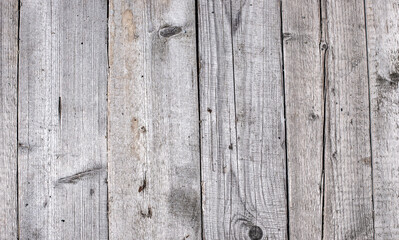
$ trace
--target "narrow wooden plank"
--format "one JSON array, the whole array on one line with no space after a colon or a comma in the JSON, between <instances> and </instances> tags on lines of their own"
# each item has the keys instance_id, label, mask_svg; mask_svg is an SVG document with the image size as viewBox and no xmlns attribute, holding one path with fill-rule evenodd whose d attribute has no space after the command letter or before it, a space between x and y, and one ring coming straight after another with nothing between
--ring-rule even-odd
<instances>
[{"instance_id":1,"label":"narrow wooden plank","mask_svg":"<svg viewBox=\"0 0 399 240\"><path fill-rule=\"evenodd\" d=\"M5 0L0 2L0 95L0 131L1 135L0 140L0 233L0 239L16 239L18 231L17 226L17 73L18 39L18 1L14 0Z\"/></svg>"},{"instance_id":2,"label":"narrow wooden plank","mask_svg":"<svg viewBox=\"0 0 399 240\"><path fill-rule=\"evenodd\" d=\"M324 239L373 239L373 234L372 183L371 172L371 161L368 88L366 38L365 29L364 2L360 0L327 0L325 5L327 16L328 43L327 72L328 84L327 88L326 117L325 181Z\"/></svg>"},{"instance_id":3,"label":"narrow wooden plank","mask_svg":"<svg viewBox=\"0 0 399 240\"><path fill-rule=\"evenodd\" d=\"M399 212L398 192L399 186L399 131L398 127L399 121L399 104L398 93L399 71L399 2L392 0L367 0L366 3L368 44L369 58L370 87L371 101L372 141L373 179L374 187L375 239L393 240L398 238L399 234L399 220L398 216Z\"/></svg>"},{"instance_id":4,"label":"narrow wooden plank","mask_svg":"<svg viewBox=\"0 0 399 240\"><path fill-rule=\"evenodd\" d=\"M243 235L247 235L244 228L238 229L235 225L236 221L232 219L233 213L238 215L234 218L239 218L236 207L241 205L237 191L236 182L237 153L236 149L237 143L234 91L231 24L231 9L229 1L204 1L200 0L198 5L199 49L200 73L199 81L200 85L201 146L203 210L204 239L233 239L240 236L241 232L235 234L235 230L244 230ZM252 225L257 224L248 222Z\"/></svg>"},{"instance_id":5,"label":"narrow wooden plank","mask_svg":"<svg viewBox=\"0 0 399 240\"><path fill-rule=\"evenodd\" d=\"M202 168L204 239L285 239L287 235L286 183L284 115L282 79L282 67L280 11L280 1L210 1L200 0L199 6L200 79Z\"/></svg>"},{"instance_id":6,"label":"narrow wooden plank","mask_svg":"<svg viewBox=\"0 0 399 240\"><path fill-rule=\"evenodd\" d=\"M296 1L282 0L283 20L283 37L285 85L287 128L287 143L289 202L289 221L290 239L322 239L323 176L323 137L324 115L324 66L326 47L322 26L319 0L300 0Z\"/></svg>"},{"instance_id":7,"label":"narrow wooden plank","mask_svg":"<svg viewBox=\"0 0 399 240\"><path fill-rule=\"evenodd\" d=\"M109 49L110 70L109 87L109 199L110 239L201 239L201 213L198 98L196 51L195 8L195 0L185 1L174 0L156 1L132 1L110 0L110 27Z\"/></svg>"},{"instance_id":8,"label":"narrow wooden plank","mask_svg":"<svg viewBox=\"0 0 399 240\"><path fill-rule=\"evenodd\" d=\"M107 102L106 98L107 80L107 1L79 1L26 0L22 2L20 32L19 135L19 205L20 239L107 239L107 201L106 122Z\"/></svg>"}]
</instances>

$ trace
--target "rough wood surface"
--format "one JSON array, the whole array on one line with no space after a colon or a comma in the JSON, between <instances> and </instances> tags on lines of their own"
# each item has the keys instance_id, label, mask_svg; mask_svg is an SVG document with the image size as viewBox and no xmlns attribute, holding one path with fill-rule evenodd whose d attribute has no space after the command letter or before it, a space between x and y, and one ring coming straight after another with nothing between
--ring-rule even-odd
<instances>
[{"instance_id":1,"label":"rough wood surface","mask_svg":"<svg viewBox=\"0 0 399 240\"><path fill-rule=\"evenodd\" d=\"M27 0L22 2L20 14L20 44L18 145L19 171L19 225L20 239L108 239L107 212L107 191L106 130L107 102L106 98L107 80L107 50L106 46L107 28L107 0L93 1L51 1Z\"/></svg>"},{"instance_id":2,"label":"rough wood surface","mask_svg":"<svg viewBox=\"0 0 399 240\"><path fill-rule=\"evenodd\" d=\"M328 52L326 67L327 75L326 126L325 174L324 239L373 239L372 180L371 175L371 160L368 86L366 38L365 27L364 5L362 0L325 0L326 15Z\"/></svg>"},{"instance_id":3,"label":"rough wood surface","mask_svg":"<svg viewBox=\"0 0 399 240\"><path fill-rule=\"evenodd\" d=\"M17 239L17 171L17 67L18 45L18 0L4 0L0 2L0 239Z\"/></svg>"},{"instance_id":4,"label":"rough wood surface","mask_svg":"<svg viewBox=\"0 0 399 240\"><path fill-rule=\"evenodd\" d=\"M280 2L276 0L266 2L258 1L215 1L199 1L199 36L201 123L203 212L204 239L285 239L287 235L286 183L284 117L282 69L280 10Z\"/></svg>"},{"instance_id":5,"label":"rough wood surface","mask_svg":"<svg viewBox=\"0 0 399 240\"><path fill-rule=\"evenodd\" d=\"M375 239L388 240L398 239L399 233L399 203L398 199L399 195L399 163L398 159L399 155L399 101L398 97L399 67L399 2L392 0L367 0L366 3L369 61L370 83L371 102L372 136L373 181L374 185Z\"/></svg>"},{"instance_id":6,"label":"rough wood surface","mask_svg":"<svg viewBox=\"0 0 399 240\"><path fill-rule=\"evenodd\" d=\"M323 31L319 0L301 0L297 1L286 0L282 2L283 16L283 39L286 107L287 127L287 143L289 202L289 221L290 239L321 239L322 233L323 181L323 137L324 115L324 67L326 48Z\"/></svg>"},{"instance_id":7,"label":"rough wood surface","mask_svg":"<svg viewBox=\"0 0 399 240\"><path fill-rule=\"evenodd\" d=\"M53 0L1 0L0 8L0 239L249 239L370 239L393 240L399 237L399 153L399 2L395 0L187 0L84 0L57 1Z\"/></svg>"},{"instance_id":8,"label":"rough wood surface","mask_svg":"<svg viewBox=\"0 0 399 240\"><path fill-rule=\"evenodd\" d=\"M201 239L201 211L198 97L196 52L195 7L195 0L185 1L174 0L156 1L134 1L110 0L109 37L109 60L110 66L109 89L109 206L110 238L115 239L155 239Z\"/></svg>"}]
</instances>

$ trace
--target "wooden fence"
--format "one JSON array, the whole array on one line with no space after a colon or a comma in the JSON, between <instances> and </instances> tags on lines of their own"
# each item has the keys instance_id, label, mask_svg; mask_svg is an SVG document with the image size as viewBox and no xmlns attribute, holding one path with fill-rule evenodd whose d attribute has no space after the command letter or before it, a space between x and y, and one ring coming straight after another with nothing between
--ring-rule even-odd
<instances>
[{"instance_id":1,"label":"wooden fence","mask_svg":"<svg viewBox=\"0 0 399 240\"><path fill-rule=\"evenodd\" d=\"M399 1L393 0L86 0L0 0L0 239L206 239L304 239L365 239L398 240L399 234Z\"/></svg>"}]
</instances>

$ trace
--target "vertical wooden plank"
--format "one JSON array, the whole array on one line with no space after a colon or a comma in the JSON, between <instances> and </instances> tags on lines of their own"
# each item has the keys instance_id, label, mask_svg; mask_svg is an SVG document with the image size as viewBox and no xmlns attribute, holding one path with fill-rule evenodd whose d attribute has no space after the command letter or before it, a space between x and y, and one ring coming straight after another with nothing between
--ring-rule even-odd
<instances>
[{"instance_id":1,"label":"vertical wooden plank","mask_svg":"<svg viewBox=\"0 0 399 240\"><path fill-rule=\"evenodd\" d=\"M21 5L19 111L19 188L20 196L19 205L20 239L108 239L107 212L106 118L107 106L106 94L107 84L107 1L54 1L24 0Z\"/></svg>"},{"instance_id":2,"label":"vertical wooden plank","mask_svg":"<svg viewBox=\"0 0 399 240\"><path fill-rule=\"evenodd\" d=\"M397 239L399 235L399 220L398 216L399 212L398 192L399 186L399 132L398 128L399 120L399 101L398 97L399 67L399 5L398 1L388 0L389 1L371 0L366 1L368 45L369 55L370 89L371 96L372 144L373 173L375 218L375 239Z\"/></svg>"},{"instance_id":3,"label":"vertical wooden plank","mask_svg":"<svg viewBox=\"0 0 399 240\"><path fill-rule=\"evenodd\" d=\"M0 239L16 239L18 231L17 226L17 67L18 45L18 1L14 0L5 0L0 2L0 95L0 165Z\"/></svg>"},{"instance_id":4,"label":"vertical wooden plank","mask_svg":"<svg viewBox=\"0 0 399 240\"><path fill-rule=\"evenodd\" d=\"M235 91L234 93L232 46L231 9L229 1L204 1L200 0L198 5L199 49L200 73L199 83L200 91L201 141L201 153L203 208L204 239L231 239L240 237L240 232L235 233L236 228L235 222L232 218L233 214L237 214L235 220L239 218L236 206L240 204L236 187L237 147L236 121L235 110ZM247 236L244 227L242 236ZM257 224L248 222L253 225Z\"/></svg>"},{"instance_id":5,"label":"vertical wooden plank","mask_svg":"<svg viewBox=\"0 0 399 240\"><path fill-rule=\"evenodd\" d=\"M282 0L283 22L283 37L286 109L287 125L287 144L289 200L289 227L291 239L322 239L323 176L323 143L324 109L324 67L325 55L327 46L324 42L324 37L319 0L302 0L296 1Z\"/></svg>"},{"instance_id":6,"label":"vertical wooden plank","mask_svg":"<svg viewBox=\"0 0 399 240\"><path fill-rule=\"evenodd\" d=\"M281 29L280 1L201 1L199 5L200 78L202 169L204 239L285 239L287 234L286 183L284 114L282 78Z\"/></svg>"},{"instance_id":7,"label":"vertical wooden plank","mask_svg":"<svg viewBox=\"0 0 399 240\"><path fill-rule=\"evenodd\" d=\"M324 235L324 239L373 239L372 179L371 174L371 160L370 137L367 62L364 5L363 0L327 0L325 4L327 15L328 42L329 46L327 62L327 76L328 80L326 110L325 186Z\"/></svg>"},{"instance_id":8,"label":"vertical wooden plank","mask_svg":"<svg viewBox=\"0 0 399 240\"><path fill-rule=\"evenodd\" d=\"M109 54L110 66L109 91L109 194L110 239L185 239L201 239L201 207L200 180L198 96L196 58L195 0L185 1L172 0L158 1L136 1L110 0L110 22Z\"/></svg>"},{"instance_id":9,"label":"vertical wooden plank","mask_svg":"<svg viewBox=\"0 0 399 240\"><path fill-rule=\"evenodd\" d=\"M257 232L263 231L264 238L273 239L284 239L287 235L286 165L285 146L284 106L282 72L281 33L281 18L280 1L276 0L268 1L253 1L233 1L232 9L233 47L234 75L237 130L237 178L238 194L242 203L237 210L241 211L241 216L257 225L260 229L251 227L248 235L252 240L261 234ZM233 219L237 221L234 227L237 232L246 224L243 220Z\"/></svg>"}]
</instances>

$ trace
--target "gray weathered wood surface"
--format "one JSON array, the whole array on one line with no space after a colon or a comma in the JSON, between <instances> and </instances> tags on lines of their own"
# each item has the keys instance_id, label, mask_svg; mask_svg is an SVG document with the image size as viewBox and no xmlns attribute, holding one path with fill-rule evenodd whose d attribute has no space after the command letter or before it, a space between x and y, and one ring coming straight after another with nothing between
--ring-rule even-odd
<instances>
[{"instance_id":1,"label":"gray weathered wood surface","mask_svg":"<svg viewBox=\"0 0 399 240\"><path fill-rule=\"evenodd\" d=\"M109 80L109 199L110 239L132 239L201 239L201 208L198 97L196 51L195 4L193 0L182 2L178 0L160 1L123 1L111 0L109 25L110 29L109 48L110 75Z\"/></svg>"},{"instance_id":2,"label":"gray weathered wood surface","mask_svg":"<svg viewBox=\"0 0 399 240\"><path fill-rule=\"evenodd\" d=\"M0 239L16 239L18 230L17 207L17 151L17 75L18 49L18 1L14 0L5 0L0 2L0 95L0 187Z\"/></svg>"},{"instance_id":3,"label":"gray weathered wood surface","mask_svg":"<svg viewBox=\"0 0 399 240\"><path fill-rule=\"evenodd\" d=\"M326 10L325 22L327 31L326 41L328 45L326 64L326 109L325 119L326 123L325 136L325 183L323 235L324 239L373 239L373 215L372 192L370 134L369 109L369 98L366 39L364 7L363 1L355 0L326 0L324 6Z\"/></svg>"},{"instance_id":4,"label":"gray weathered wood surface","mask_svg":"<svg viewBox=\"0 0 399 240\"><path fill-rule=\"evenodd\" d=\"M309 239L399 239L399 162L399 122L399 3L394 0L271 0L265 1L243 0L148 0L144 1L122 0L2 0L0 6L0 239Z\"/></svg>"},{"instance_id":5,"label":"gray weathered wood surface","mask_svg":"<svg viewBox=\"0 0 399 240\"><path fill-rule=\"evenodd\" d=\"M399 163L398 159L399 155L399 101L398 97L399 67L399 2L391 0L387 1L368 0L366 3L369 61L371 104L371 114L372 124L371 128L372 142L373 175L374 187L375 239L387 240L392 239L398 239L399 233L399 203L398 199L399 195Z\"/></svg>"},{"instance_id":6,"label":"gray weathered wood surface","mask_svg":"<svg viewBox=\"0 0 399 240\"><path fill-rule=\"evenodd\" d=\"M325 79L324 74L325 59L327 47L325 43L325 33L322 22L320 0L304 1L283 0L282 4L284 64L287 132L288 179L289 199L289 215L290 237L294 239L321 239L322 235L323 181L323 158L324 104L324 83Z\"/></svg>"},{"instance_id":7,"label":"gray weathered wood surface","mask_svg":"<svg viewBox=\"0 0 399 240\"><path fill-rule=\"evenodd\" d=\"M280 21L280 10L279 1L260 2L220 1L199 1L199 39L201 120L202 172L204 239L258 239L262 236L266 239L278 239L287 237L286 190L285 148L282 68Z\"/></svg>"},{"instance_id":8,"label":"gray weathered wood surface","mask_svg":"<svg viewBox=\"0 0 399 240\"><path fill-rule=\"evenodd\" d=\"M107 68L107 1L49 1L30 0L23 2L20 10L19 75L18 155L19 199L19 239L107 239L108 228L107 215L107 160L106 156Z\"/></svg>"}]
</instances>

